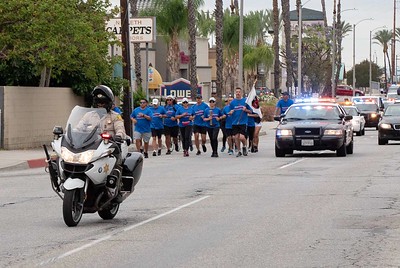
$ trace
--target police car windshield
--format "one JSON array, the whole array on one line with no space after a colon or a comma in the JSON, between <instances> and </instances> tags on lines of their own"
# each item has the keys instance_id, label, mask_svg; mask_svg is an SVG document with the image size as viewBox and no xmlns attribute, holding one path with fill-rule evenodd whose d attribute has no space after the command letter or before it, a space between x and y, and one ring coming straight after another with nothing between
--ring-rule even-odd
<instances>
[{"instance_id":1,"label":"police car windshield","mask_svg":"<svg viewBox=\"0 0 400 268\"><path fill-rule=\"evenodd\" d=\"M396 105L389 105L386 109L384 115L387 116L400 116L400 105L394 104Z\"/></svg>"},{"instance_id":2,"label":"police car windshield","mask_svg":"<svg viewBox=\"0 0 400 268\"><path fill-rule=\"evenodd\" d=\"M286 113L285 119L290 120L336 120L341 118L339 116L340 112L336 106L326 105L321 105L315 104L317 105L309 105L291 106Z\"/></svg>"},{"instance_id":3,"label":"police car windshield","mask_svg":"<svg viewBox=\"0 0 400 268\"><path fill-rule=\"evenodd\" d=\"M359 115L355 107L344 107L345 111L349 114L347 115L357 116Z\"/></svg>"},{"instance_id":4,"label":"police car windshield","mask_svg":"<svg viewBox=\"0 0 400 268\"><path fill-rule=\"evenodd\" d=\"M356 103L356 107L361 111L377 111L378 109L378 107L376 103Z\"/></svg>"}]
</instances>

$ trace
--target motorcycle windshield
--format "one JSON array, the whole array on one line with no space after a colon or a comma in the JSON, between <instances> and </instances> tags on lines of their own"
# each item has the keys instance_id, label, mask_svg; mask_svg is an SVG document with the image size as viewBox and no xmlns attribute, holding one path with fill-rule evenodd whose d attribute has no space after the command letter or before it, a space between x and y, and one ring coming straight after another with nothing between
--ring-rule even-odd
<instances>
[{"instance_id":1,"label":"motorcycle windshield","mask_svg":"<svg viewBox=\"0 0 400 268\"><path fill-rule=\"evenodd\" d=\"M80 149L88 146L92 144L101 139L101 123L107 113L107 111L103 108L88 108L77 106L75 106L71 112L67 122L66 131L66 140L71 147L75 149Z\"/></svg>"}]
</instances>

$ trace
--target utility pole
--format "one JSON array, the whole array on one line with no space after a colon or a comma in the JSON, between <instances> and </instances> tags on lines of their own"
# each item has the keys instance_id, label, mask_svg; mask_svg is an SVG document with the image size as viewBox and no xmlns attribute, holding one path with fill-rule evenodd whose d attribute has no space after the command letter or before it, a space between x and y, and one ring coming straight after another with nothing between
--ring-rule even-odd
<instances>
[{"instance_id":1,"label":"utility pole","mask_svg":"<svg viewBox=\"0 0 400 268\"><path fill-rule=\"evenodd\" d=\"M393 26L391 48L391 80L390 78L392 85L395 81L394 82L395 73L395 58L396 53L395 49L396 35L396 0L393 0L394 4L393 21Z\"/></svg>"},{"instance_id":2,"label":"utility pole","mask_svg":"<svg viewBox=\"0 0 400 268\"><path fill-rule=\"evenodd\" d=\"M333 16L332 33L332 76L331 80L332 78L331 86L332 84L331 93L331 97L334 98L335 98L336 86L336 77L335 73L336 65L336 0L334 0Z\"/></svg>"},{"instance_id":3,"label":"utility pole","mask_svg":"<svg viewBox=\"0 0 400 268\"><path fill-rule=\"evenodd\" d=\"M129 85L128 86L124 86L123 91L123 116L125 128L127 135L132 136L132 125L130 117L131 112L132 112L130 87L129 86L131 83L131 74L130 69L131 65L130 60L130 51L129 28L129 18L130 18L128 10L128 0L120 0L121 18L121 40L122 44L123 72L123 78L129 81Z\"/></svg>"}]
</instances>

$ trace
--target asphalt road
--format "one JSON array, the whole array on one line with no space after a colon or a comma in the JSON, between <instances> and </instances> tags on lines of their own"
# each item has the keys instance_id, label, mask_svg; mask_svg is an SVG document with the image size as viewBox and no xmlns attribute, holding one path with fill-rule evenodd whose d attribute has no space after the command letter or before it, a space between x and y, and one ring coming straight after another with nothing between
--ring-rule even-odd
<instances>
[{"instance_id":1,"label":"asphalt road","mask_svg":"<svg viewBox=\"0 0 400 268\"><path fill-rule=\"evenodd\" d=\"M143 174L134 194L121 204L120 211L114 220L104 221L96 214L84 214L78 227L70 228L65 225L62 218L62 200L51 190L48 176L40 169L0 172L0 267L203 267L398 267L400 263L400 216L399 143L391 142L385 146L377 146L377 132L371 128L367 130L365 136L355 137L354 154L339 159L334 152L298 153L286 158L274 158L273 130L267 130L267 135L261 137L259 153L239 158L221 154L219 158L212 158L207 154L185 158L179 155L146 158Z\"/></svg>"}]
</instances>

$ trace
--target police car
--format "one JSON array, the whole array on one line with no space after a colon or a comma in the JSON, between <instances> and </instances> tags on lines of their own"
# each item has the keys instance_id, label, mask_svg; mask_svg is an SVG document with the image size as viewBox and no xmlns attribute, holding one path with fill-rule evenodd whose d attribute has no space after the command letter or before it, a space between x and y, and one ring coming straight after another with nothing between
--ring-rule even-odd
<instances>
[{"instance_id":1,"label":"police car","mask_svg":"<svg viewBox=\"0 0 400 268\"><path fill-rule=\"evenodd\" d=\"M279 117L273 118L279 122L276 130L275 139L275 157L283 157L287 154L293 154L293 151L308 151L327 150L336 151L336 155L342 157L353 153L353 129L351 121L352 116L347 114L341 105L333 102L309 101L311 102L298 102L289 107L285 114Z\"/></svg>"}]
</instances>

